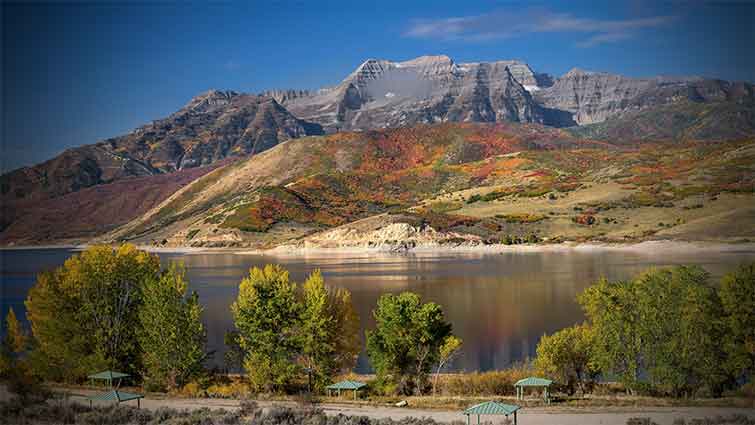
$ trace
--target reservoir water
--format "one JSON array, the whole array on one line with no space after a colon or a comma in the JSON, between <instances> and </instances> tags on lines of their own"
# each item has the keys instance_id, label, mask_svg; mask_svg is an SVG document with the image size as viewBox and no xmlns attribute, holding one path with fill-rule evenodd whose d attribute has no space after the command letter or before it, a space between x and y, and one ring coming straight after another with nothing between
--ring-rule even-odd
<instances>
[{"instance_id":1,"label":"reservoir water","mask_svg":"<svg viewBox=\"0 0 755 425\"><path fill-rule=\"evenodd\" d=\"M231 252L191 253L159 253L163 262L180 261L185 264L191 288L197 291L205 309L204 318L208 334L208 349L216 351L212 364L222 366L223 333L232 328L230 306L238 293L238 284L251 267L277 262L289 270L294 281L301 282L312 270L321 269L327 284L350 289L364 331L375 325L371 314L381 293L412 291L441 305L456 334L464 340L462 354L451 367L458 371L484 371L502 368L534 356L537 342L541 336L582 321L584 317L575 297L585 288L603 277L610 279L627 279L649 267L683 264L696 264L705 268L716 280L742 263L755 261L755 250L744 248L715 251L572 250L537 252L514 252L501 254L407 255L381 254L327 255L286 258L238 254ZM58 267L76 251L67 249L26 249L22 250L0 250L0 309L3 318L11 305L20 316L24 313L23 301L38 272ZM357 371L366 372L371 369L363 352L358 361Z\"/></svg>"}]
</instances>

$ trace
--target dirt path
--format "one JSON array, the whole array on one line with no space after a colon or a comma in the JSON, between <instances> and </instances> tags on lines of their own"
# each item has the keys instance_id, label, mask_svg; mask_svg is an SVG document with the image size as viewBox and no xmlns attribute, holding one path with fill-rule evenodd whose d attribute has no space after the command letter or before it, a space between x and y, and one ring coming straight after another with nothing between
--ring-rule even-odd
<instances>
[{"instance_id":1,"label":"dirt path","mask_svg":"<svg viewBox=\"0 0 755 425\"><path fill-rule=\"evenodd\" d=\"M518 425L625 425L629 418L646 417L661 425L672 425L676 419L683 418L688 424L691 419L739 414L755 418L755 409L733 408L687 407L658 407L638 408L628 407L606 408L587 408L583 409L556 407L547 408L522 408L518 414ZM386 418L399 419L410 417L428 417L440 422L466 421L465 417L458 411L419 409L328 403L319 405L328 415L366 416L371 418L382 419ZM180 409L197 409L202 408L234 410L240 408L240 401L233 399L207 399L167 398L147 397L141 401L141 408L154 409L165 407ZM281 402L259 401L260 407L269 407L274 405L295 406L295 402ZM75 391L76 395L71 395L71 400L85 402L81 396L87 391ZM492 422L498 424L502 421L496 417ZM491 422L491 417L486 420L483 416L482 421ZM136 405L135 401L129 401L129 405ZM472 423L476 424L476 418L472 418Z\"/></svg>"},{"instance_id":2,"label":"dirt path","mask_svg":"<svg viewBox=\"0 0 755 425\"><path fill-rule=\"evenodd\" d=\"M684 418L686 422L694 418L712 417L719 415L726 416L736 413L745 414L755 418L754 410L723 408L682 408L670 408L624 409L613 411L606 409L600 412L592 410L583 412L569 412L552 409L523 408L518 413L518 424L523 425L592 425L607 424L625 425L628 419L636 417L648 417L660 425L672 425L677 418ZM387 418L400 419L408 416L421 417L429 417L437 421L448 422L467 419L457 411L443 411L404 409L385 407L352 408L348 406L329 405L324 408L328 414L362 415L377 418ZM500 419L497 418L491 422L500 423ZM472 424L476 423L476 418L472 418Z\"/></svg>"}]
</instances>

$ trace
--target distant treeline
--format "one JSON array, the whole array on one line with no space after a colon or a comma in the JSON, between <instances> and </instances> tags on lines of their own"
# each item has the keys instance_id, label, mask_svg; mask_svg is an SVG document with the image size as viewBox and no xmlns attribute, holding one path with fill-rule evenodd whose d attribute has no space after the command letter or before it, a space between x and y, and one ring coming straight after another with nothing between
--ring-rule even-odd
<instances>
[{"instance_id":1,"label":"distant treeline","mask_svg":"<svg viewBox=\"0 0 755 425\"><path fill-rule=\"evenodd\" d=\"M61 268L40 274L25 303L31 332L24 330L12 309L8 314L0 358L0 373L19 394L35 382L46 381L81 383L93 372L108 369L130 373L136 382L151 390L178 390L190 384L194 388L211 385L212 372L207 369L206 331L201 321L202 307L195 292L190 294L182 265L176 263L162 269L158 257L128 244L117 247L95 246L69 258ZM587 317L587 322L541 337L532 371L555 380L566 393L590 392L599 378L619 380L629 392L673 396L716 396L752 381L755 370L755 264L742 266L715 283L702 268L685 266L649 270L629 281L602 280L585 290L578 299ZM319 393L337 376L351 371L360 351L359 320L347 290L327 287L319 270L312 273L301 285L290 280L288 272L276 264L252 269L240 283L238 297L231 307L236 329L225 336L229 348L225 360L229 366L245 369L245 384L251 392L296 392L305 389ZM373 312L376 327L366 332L366 349L377 376L369 390L381 394L422 394L438 390L438 375L462 349L462 341L454 336L439 304L423 302L416 293L383 294ZM446 392L450 385L446 379L439 390ZM466 388L466 382L457 382L456 388Z\"/></svg>"}]
</instances>

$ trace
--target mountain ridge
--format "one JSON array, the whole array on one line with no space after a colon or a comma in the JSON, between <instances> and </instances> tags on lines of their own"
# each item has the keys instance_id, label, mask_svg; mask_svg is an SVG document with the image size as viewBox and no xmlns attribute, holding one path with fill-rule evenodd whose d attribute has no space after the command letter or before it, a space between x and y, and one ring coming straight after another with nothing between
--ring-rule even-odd
<instances>
[{"instance_id":1,"label":"mountain ridge","mask_svg":"<svg viewBox=\"0 0 755 425\"><path fill-rule=\"evenodd\" d=\"M744 139L755 134L755 89L753 84L695 77L665 77L635 78L574 68L558 78L533 70L526 62L517 60L459 63L442 54L397 62L381 59L367 59L337 85L316 90L271 90L258 94L212 89L191 98L185 105L165 118L154 120L123 135L73 148L43 163L19 169L0 175L1 233L26 213L39 216L41 207L60 204L52 201L82 190L119 182L128 187L133 179L148 179L193 169L201 169L164 182L184 185L229 158L247 158L294 139L343 132L373 137L371 132L386 129L457 123L507 124L520 122L531 135L521 149L541 148L550 144L555 130L559 139L614 146L637 146L642 143L701 141L719 142ZM150 203L162 202L170 191L158 191L160 196L148 199Z\"/></svg>"},{"instance_id":2,"label":"mountain ridge","mask_svg":"<svg viewBox=\"0 0 755 425\"><path fill-rule=\"evenodd\" d=\"M372 58L363 62L337 85L280 98L282 104L298 117L320 123L326 131L358 130L447 121L476 121L492 122L503 119L540 123L560 127L597 123L640 108L675 102L682 97L699 102L712 101L698 91L705 86L715 95L737 92L749 102L753 101L753 84L745 82L734 82L696 77L681 77L659 76L648 78L634 78L605 72L589 71L576 67L557 78L533 70L526 62L517 60L459 63L445 55L423 56L400 62ZM506 78L507 71L533 99L526 99L519 93L512 94L496 89ZM474 114L487 104L501 104L503 100L516 101L516 105L507 105L497 114ZM450 103L468 106L461 113L447 114ZM485 96L479 96L479 88L493 89ZM518 114L521 109L537 111L532 114ZM656 104L646 99L656 97ZM675 93L671 86L679 86Z\"/></svg>"},{"instance_id":3,"label":"mountain ridge","mask_svg":"<svg viewBox=\"0 0 755 425\"><path fill-rule=\"evenodd\" d=\"M1 244L91 243L129 241L140 244L160 246L229 247L263 249L281 246L300 248L409 249L417 244L426 247L478 246L512 240L585 241L627 242L659 238L710 238L716 240L754 237L752 192L755 161L753 138L718 143L653 141L629 146L587 139L568 130L527 123L444 123L290 139L254 156L147 177L129 178L25 205L25 209L0 232Z\"/></svg>"},{"instance_id":4,"label":"mountain ridge","mask_svg":"<svg viewBox=\"0 0 755 425\"><path fill-rule=\"evenodd\" d=\"M124 135L66 150L58 160L81 170L79 177L50 190L55 195L124 177L142 176L209 164L230 155L255 153L273 146L281 140L344 130L363 130L447 121L490 122L506 121L533 122L558 127L593 124L648 108L685 101L708 103L725 101L748 105L755 103L753 84L695 77L668 77L634 78L603 72L589 71L576 67L557 78L535 71L523 60L457 63L447 55L426 55L400 62L378 59L367 59L334 87L325 87L315 91L291 89L266 91L257 95L228 90L209 90L190 99L182 108L166 117L141 126ZM57 174L47 162L10 171L1 176L2 196L7 197L12 185L18 193L41 191L35 181ZM105 161L104 156L118 157L119 168L114 159ZM201 137L214 139L209 143L199 143ZM119 174L105 169L121 168Z\"/></svg>"},{"instance_id":5,"label":"mountain ridge","mask_svg":"<svg viewBox=\"0 0 755 425\"><path fill-rule=\"evenodd\" d=\"M578 138L567 131L534 124L504 123L444 123L364 132L348 132L288 141L260 154L206 174L136 220L98 239L104 242L123 241L164 246L240 247L262 249L284 246L298 248L408 249L414 242L428 247L479 246L508 239L587 240L622 242L700 234L700 239L724 237L731 241L754 235L752 192L755 158L752 139L713 144L701 142L646 144L627 148Z\"/></svg>"},{"instance_id":6,"label":"mountain ridge","mask_svg":"<svg viewBox=\"0 0 755 425\"><path fill-rule=\"evenodd\" d=\"M323 133L320 126L294 117L272 98L230 91L210 90L194 97L177 111L165 118L156 120L135 129L124 135L103 140L96 143L68 149L55 158L33 166L16 169L0 176L0 195L5 203L24 198L45 198L63 195L83 188L131 177L139 177L172 172L187 168L210 165L229 156L249 155L266 150L283 140Z\"/></svg>"}]
</instances>

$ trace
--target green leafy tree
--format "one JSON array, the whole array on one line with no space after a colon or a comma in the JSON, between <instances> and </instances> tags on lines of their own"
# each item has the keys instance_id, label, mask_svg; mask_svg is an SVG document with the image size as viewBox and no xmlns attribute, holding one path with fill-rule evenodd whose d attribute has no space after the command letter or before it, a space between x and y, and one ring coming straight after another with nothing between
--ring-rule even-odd
<instances>
[{"instance_id":1,"label":"green leafy tree","mask_svg":"<svg viewBox=\"0 0 755 425\"><path fill-rule=\"evenodd\" d=\"M17 317L13 308L11 307L6 316L5 325L5 335L3 339L3 345L8 351L17 355L21 353L26 349L27 343L27 337L20 322Z\"/></svg>"},{"instance_id":2,"label":"green leafy tree","mask_svg":"<svg viewBox=\"0 0 755 425\"><path fill-rule=\"evenodd\" d=\"M597 378L598 370L592 360L595 342L594 333L588 324L582 324L563 329L551 335L544 335L540 340L537 346L537 356L534 363L535 368L545 375L566 386L572 395L577 389L585 393L587 384Z\"/></svg>"},{"instance_id":3,"label":"green leafy tree","mask_svg":"<svg viewBox=\"0 0 755 425\"><path fill-rule=\"evenodd\" d=\"M30 290L25 303L35 345L30 354L30 361L34 374L53 381L75 381L81 379L93 370L105 368L106 363L97 350L86 323L79 320L81 300L71 288L64 288L62 284L64 272L62 268L57 270L39 274L35 284Z\"/></svg>"},{"instance_id":4,"label":"green leafy tree","mask_svg":"<svg viewBox=\"0 0 755 425\"><path fill-rule=\"evenodd\" d=\"M240 284L238 298L231 307L238 334L239 345L244 352L244 367L254 389L270 391L285 389L299 373L300 368L295 360L300 350L300 335L301 305L297 297L295 284L289 281L288 272L276 265L266 265L264 269L254 268L250 270L250 274Z\"/></svg>"},{"instance_id":5,"label":"green leafy tree","mask_svg":"<svg viewBox=\"0 0 755 425\"><path fill-rule=\"evenodd\" d=\"M314 376L315 387L322 387L334 366L332 355L335 351L334 339L329 326L333 319L329 309L328 294L320 273L315 271L305 282L303 286L303 300L301 337L302 347L300 359L302 365Z\"/></svg>"},{"instance_id":6,"label":"green leafy tree","mask_svg":"<svg viewBox=\"0 0 755 425\"><path fill-rule=\"evenodd\" d=\"M433 386L432 390L434 395L436 392L438 379L441 371L461 352L462 345L463 343L461 339L453 335L448 335L439 348L436 371L433 381Z\"/></svg>"},{"instance_id":7,"label":"green leafy tree","mask_svg":"<svg viewBox=\"0 0 755 425\"><path fill-rule=\"evenodd\" d=\"M41 378L30 374L28 357L24 356L32 343L25 330L17 318L14 309L10 308L4 322L5 333L0 346L0 379L9 393L13 394L22 407L43 402L51 396L50 392L42 386Z\"/></svg>"},{"instance_id":8,"label":"green leafy tree","mask_svg":"<svg viewBox=\"0 0 755 425\"><path fill-rule=\"evenodd\" d=\"M358 334L359 322L351 301L349 292L345 290L326 288L321 274L318 270L309 276L303 285L302 292L301 342L302 346L300 359L303 366L309 370L314 379L315 387L320 391L329 381L331 376L339 372L353 368L359 351L359 338Z\"/></svg>"},{"instance_id":9,"label":"green leafy tree","mask_svg":"<svg viewBox=\"0 0 755 425\"><path fill-rule=\"evenodd\" d=\"M652 270L635 279L634 284L637 288L637 304L643 320L640 330L644 345L643 356L646 360L649 380L657 389L677 396L684 394L691 395L702 388L714 393L720 393L725 376L722 366L724 355L720 342L723 336L720 318L722 314L721 304L715 289L710 283L708 273L700 267L680 266L666 269Z\"/></svg>"},{"instance_id":10,"label":"green leafy tree","mask_svg":"<svg viewBox=\"0 0 755 425\"><path fill-rule=\"evenodd\" d=\"M635 288L630 281L619 281L611 282L602 278L597 284L586 289L578 298L588 318L595 333L594 360L599 369L603 372L616 375L626 387L628 392L633 393L638 388L640 372L645 366L642 355L643 343L640 330L642 320L635 301Z\"/></svg>"},{"instance_id":11,"label":"green leafy tree","mask_svg":"<svg viewBox=\"0 0 755 425\"><path fill-rule=\"evenodd\" d=\"M753 377L755 373L755 263L742 266L734 272L727 275L723 278L719 292L721 301L723 306L725 331L724 344L727 356L727 372L735 378L746 376Z\"/></svg>"},{"instance_id":12,"label":"green leafy tree","mask_svg":"<svg viewBox=\"0 0 755 425\"><path fill-rule=\"evenodd\" d=\"M595 332L595 360L602 371L617 374L630 391L649 385L660 391L678 396L705 388L714 393L720 392L724 377L721 366L724 360L721 346L722 330L719 319L722 309L716 291L708 282L708 275L701 267L680 267L652 270L642 274L630 282L609 282L604 280L582 293L580 300ZM640 372L644 372L647 378L640 381Z\"/></svg>"},{"instance_id":13,"label":"green leafy tree","mask_svg":"<svg viewBox=\"0 0 755 425\"><path fill-rule=\"evenodd\" d=\"M205 350L206 333L201 320L202 309L195 291L189 295L183 267L172 263L170 268L164 271L158 278L148 279L143 288L143 299L139 314L140 324L138 337L143 356L144 371L143 376L147 385L157 389L170 389L179 388L202 373L204 361L206 357Z\"/></svg>"},{"instance_id":14,"label":"green leafy tree","mask_svg":"<svg viewBox=\"0 0 755 425\"><path fill-rule=\"evenodd\" d=\"M5 323L5 332L0 349L0 376L4 376L16 366L16 362L18 358L27 348L27 337L11 306L6 316Z\"/></svg>"},{"instance_id":15,"label":"green leafy tree","mask_svg":"<svg viewBox=\"0 0 755 425\"><path fill-rule=\"evenodd\" d=\"M334 354L336 369L333 371L343 373L351 371L356 365L359 353L362 349L362 345L360 337L360 319L357 313L351 297L351 292L342 288L333 288L329 290L329 299L330 307L333 317L333 327L337 330L333 332L333 337L335 341L335 352Z\"/></svg>"},{"instance_id":16,"label":"green leafy tree","mask_svg":"<svg viewBox=\"0 0 755 425\"><path fill-rule=\"evenodd\" d=\"M434 303L423 304L417 294L405 292L398 295L386 294L379 299L377 307L373 314L376 321L376 329L367 332L367 352L380 380L389 380L397 384L399 392L420 394L427 383L427 376L433 364L437 363L440 347L451 333L451 325L445 321L441 307Z\"/></svg>"},{"instance_id":17,"label":"green leafy tree","mask_svg":"<svg viewBox=\"0 0 755 425\"><path fill-rule=\"evenodd\" d=\"M226 351L224 355L224 362L227 370L232 371L239 371L243 368L244 352L240 345L239 336L239 332L235 330L229 331L224 334L224 344L226 347Z\"/></svg>"},{"instance_id":18,"label":"green leafy tree","mask_svg":"<svg viewBox=\"0 0 755 425\"><path fill-rule=\"evenodd\" d=\"M135 375L140 369L140 352L136 336L139 321L138 313L141 302L141 291L145 281L157 277L160 272L159 258L128 244L124 244L115 249L108 246L94 246L68 259L63 266L54 271L40 274L35 285L30 291L26 301L27 315L30 322L35 344L31 357L37 372L53 379L79 380L98 368L114 368Z\"/></svg>"}]
</instances>

